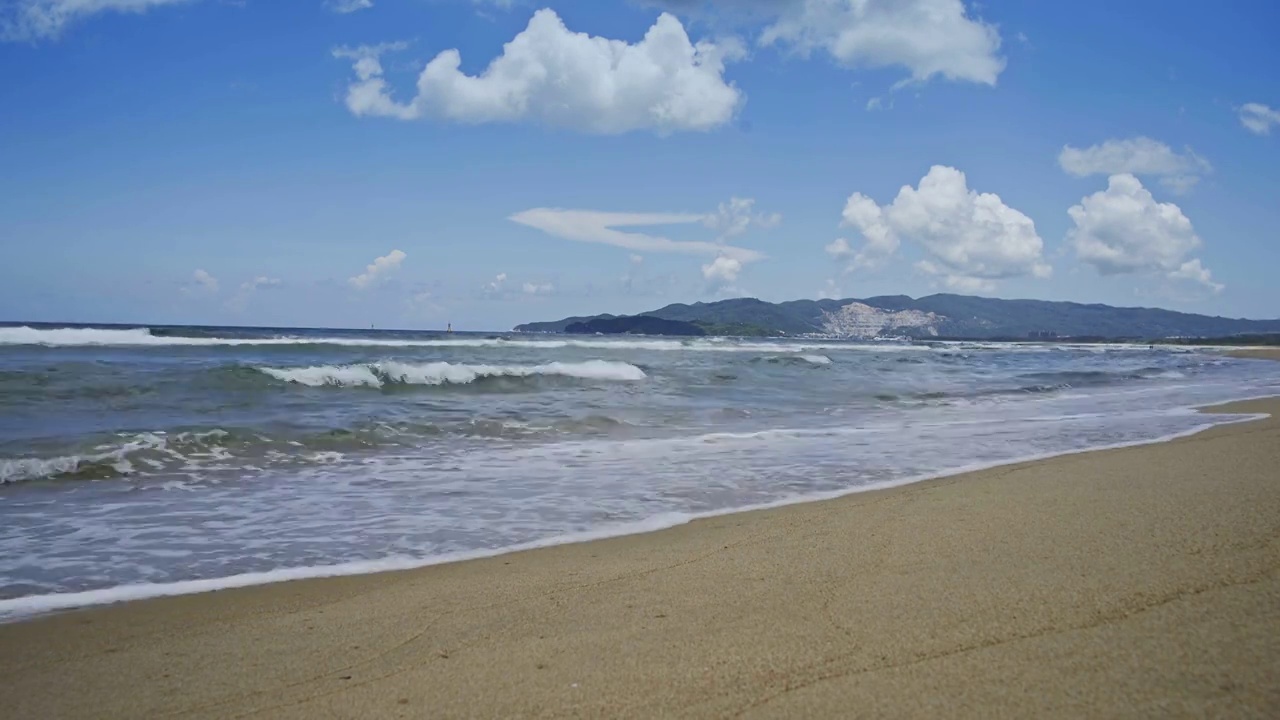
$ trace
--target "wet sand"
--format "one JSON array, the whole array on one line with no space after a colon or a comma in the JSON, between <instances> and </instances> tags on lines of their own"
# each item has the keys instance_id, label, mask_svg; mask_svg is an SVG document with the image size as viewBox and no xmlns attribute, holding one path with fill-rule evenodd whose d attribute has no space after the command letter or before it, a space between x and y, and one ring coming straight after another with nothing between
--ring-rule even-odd
<instances>
[{"instance_id":1,"label":"wet sand","mask_svg":"<svg viewBox=\"0 0 1280 720\"><path fill-rule=\"evenodd\" d=\"M664 531L395 573L295 582L96 608L0 626L0 716L20 718L91 717L830 717L1280 717L1280 421L1273 418L1217 428L1170 443L1060 457L831 500L703 520ZM1280 399L1225 405L1227 411L1280 414Z\"/></svg>"}]
</instances>

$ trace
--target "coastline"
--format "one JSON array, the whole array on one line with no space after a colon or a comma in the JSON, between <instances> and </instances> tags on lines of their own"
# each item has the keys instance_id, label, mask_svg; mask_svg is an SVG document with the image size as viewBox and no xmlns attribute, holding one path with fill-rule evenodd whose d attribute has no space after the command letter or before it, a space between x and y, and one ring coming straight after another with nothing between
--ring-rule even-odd
<instances>
[{"instance_id":1,"label":"coastline","mask_svg":"<svg viewBox=\"0 0 1280 720\"><path fill-rule=\"evenodd\" d=\"M403 571L280 583L92 608L0 626L0 702L23 716L152 716L171 712L205 716L422 715L830 715L855 706L876 713L1164 714L1275 713L1280 707L1280 683L1266 670L1280 660L1279 514L1280 398L1220 405L1218 412L1272 415L1266 419L1223 425L1171 442L1058 456L824 500L706 518L663 530Z\"/></svg>"}]
</instances>

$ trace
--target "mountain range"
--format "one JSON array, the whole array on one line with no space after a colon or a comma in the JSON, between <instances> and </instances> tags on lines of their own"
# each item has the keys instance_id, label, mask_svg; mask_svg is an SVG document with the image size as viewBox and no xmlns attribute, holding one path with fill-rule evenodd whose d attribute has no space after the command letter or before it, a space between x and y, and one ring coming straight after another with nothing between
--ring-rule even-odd
<instances>
[{"instance_id":1,"label":"mountain range","mask_svg":"<svg viewBox=\"0 0 1280 720\"><path fill-rule=\"evenodd\" d=\"M676 334L742 335L818 335L855 338L885 337L1022 338L1082 337L1119 338L1223 337L1248 333L1280 333L1280 320L1254 320L1198 315L1153 308L1131 308L1057 301L1011 300L949 294L936 294L916 299L906 296L882 296L863 299L798 300L771 304L754 298L738 298L706 303L674 304L633 316L599 315L521 324L514 329L521 332L602 332L607 333L648 332L645 328L678 326L656 323L646 318L674 321L697 327Z\"/></svg>"}]
</instances>

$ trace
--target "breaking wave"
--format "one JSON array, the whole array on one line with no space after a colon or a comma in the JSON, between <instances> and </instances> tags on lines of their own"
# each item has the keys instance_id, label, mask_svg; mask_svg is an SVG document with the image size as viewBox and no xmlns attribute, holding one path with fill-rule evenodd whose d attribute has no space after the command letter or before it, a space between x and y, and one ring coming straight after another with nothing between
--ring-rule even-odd
<instances>
[{"instance_id":1,"label":"breaking wave","mask_svg":"<svg viewBox=\"0 0 1280 720\"><path fill-rule=\"evenodd\" d=\"M785 355L764 356L757 358L753 358L751 362L763 362L771 364L783 364L817 366L824 366L831 365L833 361L828 356L817 354L789 354Z\"/></svg>"},{"instance_id":2,"label":"breaking wave","mask_svg":"<svg viewBox=\"0 0 1280 720\"><path fill-rule=\"evenodd\" d=\"M583 362L558 362L529 366L472 365L437 362L417 364L391 361L349 365L327 365L296 368L281 368L261 367L259 371L279 380L314 387L331 386L380 388L390 385L429 385L468 384L487 378L522 378L538 376L556 376L579 379L613 381L638 381L646 378L646 373L640 368L624 362L592 360Z\"/></svg>"},{"instance_id":3,"label":"breaking wave","mask_svg":"<svg viewBox=\"0 0 1280 720\"><path fill-rule=\"evenodd\" d=\"M136 463L158 468L162 460L176 459L185 462L200 456L215 459L226 458L226 451L220 444L229 434L225 431L216 429L204 432L181 432L170 435L164 432L139 433L118 444L103 444L84 452L44 458L0 458L0 485L40 479L103 479L131 475L136 471Z\"/></svg>"},{"instance_id":4,"label":"breaking wave","mask_svg":"<svg viewBox=\"0 0 1280 720\"><path fill-rule=\"evenodd\" d=\"M164 329L154 330L143 327L123 329L83 328L37 328L19 326L0 328L0 345L17 345L55 347L149 347L182 346L210 347L223 346L313 346L322 345L352 347L513 348L540 349L574 348L604 350L809 353L825 350L867 351L871 352L930 351L930 347L921 345L840 341L786 342L739 341L718 337L692 339L642 338L595 339L579 338L530 339L526 337L385 337L294 335L229 337L214 335L193 328L183 329L181 334Z\"/></svg>"}]
</instances>

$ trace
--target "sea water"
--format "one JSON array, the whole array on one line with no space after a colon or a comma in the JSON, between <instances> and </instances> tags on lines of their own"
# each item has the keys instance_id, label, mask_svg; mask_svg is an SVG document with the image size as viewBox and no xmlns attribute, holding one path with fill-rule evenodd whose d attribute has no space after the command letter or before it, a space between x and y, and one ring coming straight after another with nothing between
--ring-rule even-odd
<instances>
[{"instance_id":1,"label":"sea water","mask_svg":"<svg viewBox=\"0 0 1280 720\"><path fill-rule=\"evenodd\" d=\"M1195 414L1195 406L1280 392L1280 363L1230 359L1216 351L1164 346L540 336L278 329L0 326L0 617L11 618L59 608L285 579L405 567L569 540L654 529L708 514L893 485L956 470L1098 447L1148 442L1239 417Z\"/></svg>"}]
</instances>

